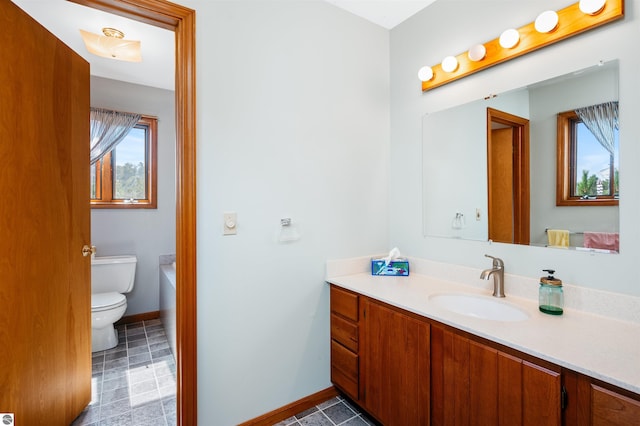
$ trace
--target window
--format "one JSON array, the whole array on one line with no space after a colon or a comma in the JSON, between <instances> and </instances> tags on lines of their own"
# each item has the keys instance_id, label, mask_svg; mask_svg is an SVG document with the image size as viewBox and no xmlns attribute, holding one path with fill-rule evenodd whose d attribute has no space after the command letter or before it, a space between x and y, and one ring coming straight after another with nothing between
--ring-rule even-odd
<instances>
[{"instance_id":1,"label":"window","mask_svg":"<svg viewBox=\"0 0 640 426\"><path fill-rule=\"evenodd\" d=\"M157 188L157 168L156 164L157 134L157 117L142 116L140 120L128 134L113 150L91 166L91 208L157 208L156 192Z\"/></svg>"},{"instance_id":2,"label":"window","mask_svg":"<svg viewBox=\"0 0 640 426\"><path fill-rule=\"evenodd\" d=\"M618 129L614 130L615 142L613 155L600 144L594 135L580 119L576 111L568 111L558 114L557 153L557 172L556 205L560 206L595 205L618 205L619 170L618 161Z\"/></svg>"}]
</instances>

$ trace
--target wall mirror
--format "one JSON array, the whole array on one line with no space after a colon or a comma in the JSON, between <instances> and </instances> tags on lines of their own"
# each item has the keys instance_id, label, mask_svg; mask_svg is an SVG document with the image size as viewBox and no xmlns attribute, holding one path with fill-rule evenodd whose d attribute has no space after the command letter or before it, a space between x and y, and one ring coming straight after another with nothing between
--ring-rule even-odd
<instances>
[{"instance_id":1,"label":"wall mirror","mask_svg":"<svg viewBox=\"0 0 640 426\"><path fill-rule=\"evenodd\" d=\"M548 247L556 231L568 232L568 246L572 249L585 249L585 235L616 235L619 231L618 205L588 202L581 205L557 206L556 199L558 180L556 174L558 152L558 115L576 109L618 100L618 61L610 61L565 75L442 111L424 115L422 125L423 159L423 222L425 235L430 236L485 241L489 240ZM595 175L600 189L605 182L613 166L609 165L610 156L584 151L579 154L583 162L576 166L579 181L585 169L587 181ZM615 157L615 175L618 180L618 143L616 138ZM507 153L501 147L506 137ZM586 195L585 200L593 197Z\"/></svg>"}]
</instances>

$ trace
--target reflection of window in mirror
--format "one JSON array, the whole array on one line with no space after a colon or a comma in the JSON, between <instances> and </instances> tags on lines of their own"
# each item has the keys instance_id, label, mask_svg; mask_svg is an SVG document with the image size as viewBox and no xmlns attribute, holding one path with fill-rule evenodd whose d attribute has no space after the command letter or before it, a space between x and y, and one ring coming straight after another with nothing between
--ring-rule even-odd
<instances>
[{"instance_id":1,"label":"reflection of window in mirror","mask_svg":"<svg viewBox=\"0 0 640 426\"><path fill-rule=\"evenodd\" d=\"M617 101L583 108L574 111L558 113L557 170L556 205L563 206L618 205L618 190L619 184Z\"/></svg>"}]
</instances>

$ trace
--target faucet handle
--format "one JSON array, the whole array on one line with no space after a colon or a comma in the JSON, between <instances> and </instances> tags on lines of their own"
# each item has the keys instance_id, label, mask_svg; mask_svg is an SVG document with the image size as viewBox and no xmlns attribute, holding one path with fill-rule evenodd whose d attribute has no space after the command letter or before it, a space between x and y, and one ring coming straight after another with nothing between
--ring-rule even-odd
<instances>
[{"instance_id":1,"label":"faucet handle","mask_svg":"<svg viewBox=\"0 0 640 426\"><path fill-rule=\"evenodd\" d=\"M499 258L486 254L484 256L493 260L493 266L497 268L504 268L504 262Z\"/></svg>"}]
</instances>

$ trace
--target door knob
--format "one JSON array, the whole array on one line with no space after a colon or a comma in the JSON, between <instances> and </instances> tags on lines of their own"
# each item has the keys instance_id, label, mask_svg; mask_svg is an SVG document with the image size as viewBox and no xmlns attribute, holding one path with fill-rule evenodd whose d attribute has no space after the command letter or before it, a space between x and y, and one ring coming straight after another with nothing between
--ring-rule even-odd
<instances>
[{"instance_id":1,"label":"door knob","mask_svg":"<svg viewBox=\"0 0 640 426\"><path fill-rule=\"evenodd\" d=\"M96 247L94 246L84 245L82 249L82 255L85 257L90 255L94 255L96 252Z\"/></svg>"}]
</instances>

